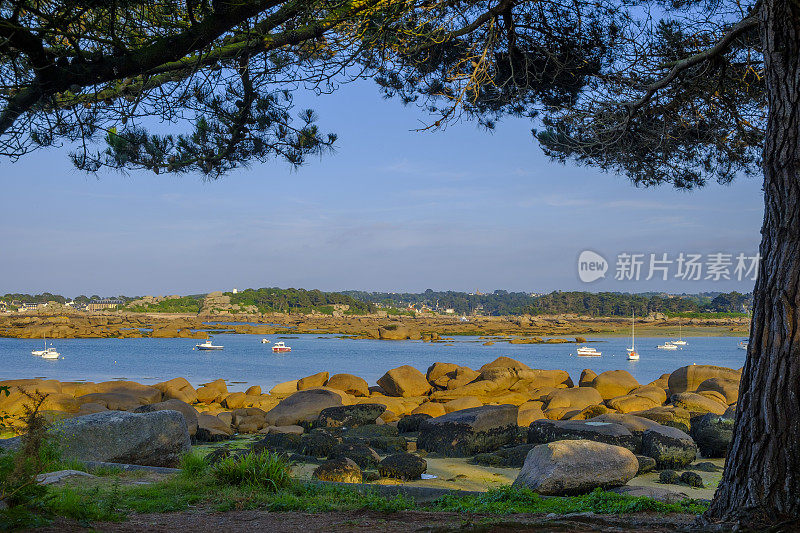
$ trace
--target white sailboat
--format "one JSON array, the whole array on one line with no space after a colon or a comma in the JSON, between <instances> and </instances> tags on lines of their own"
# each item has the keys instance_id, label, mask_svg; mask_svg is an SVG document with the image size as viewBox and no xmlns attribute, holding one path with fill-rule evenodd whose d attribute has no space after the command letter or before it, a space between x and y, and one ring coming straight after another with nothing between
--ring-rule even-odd
<instances>
[{"instance_id":1,"label":"white sailboat","mask_svg":"<svg viewBox=\"0 0 800 533\"><path fill-rule=\"evenodd\" d=\"M47 346L46 337L44 337L44 350L32 350L31 353L32 355L41 357L45 359L57 359L60 355L52 345L52 342L50 347Z\"/></svg>"},{"instance_id":2,"label":"white sailboat","mask_svg":"<svg viewBox=\"0 0 800 533\"><path fill-rule=\"evenodd\" d=\"M673 341L672 340L670 344L681 346L683 346L687 345L687 341L683 340L682 337L681 323L679 321L679 340Z\"/></svg>"},{"instance_id":3,"label":"white sailboat","mask_svg":"<svg viewBox=\"0 0 800 533\"><path fill-rule=\"evenodd\" d=\"M631 347L627 349L627 360L639 360L639 355L635 349L635 310L632 314L631 344Z\"/></svg>"}]
</instances>

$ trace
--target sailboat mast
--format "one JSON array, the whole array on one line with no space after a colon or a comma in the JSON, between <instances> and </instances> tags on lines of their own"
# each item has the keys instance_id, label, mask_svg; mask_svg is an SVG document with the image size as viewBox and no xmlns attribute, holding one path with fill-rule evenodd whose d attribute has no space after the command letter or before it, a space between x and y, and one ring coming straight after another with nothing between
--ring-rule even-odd
<instances>
[{"instance_id":1,"label":"sailboat mast","mask_svg":"<svg viewBox=\"0 0 800 533\"><path fill-rule=\"evenodd\" d=\"M633 311L632 314L632 349L635 350L635 311Z\"/></svg>"}]
</instances>

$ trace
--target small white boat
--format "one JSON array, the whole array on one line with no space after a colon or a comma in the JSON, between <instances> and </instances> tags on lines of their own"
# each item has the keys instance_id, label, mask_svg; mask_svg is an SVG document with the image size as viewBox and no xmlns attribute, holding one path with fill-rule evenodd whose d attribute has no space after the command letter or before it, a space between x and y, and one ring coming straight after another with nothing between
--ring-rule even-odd
<instances>
[{"instance_id":1,"label":"small white boat","mask_svg":"<svg viewBox=\"0 0 800 533\"><path fill-rule=\"evenodd\" d=\"M636 353L635 346L635 312L633 312L632 315L631 345L627 350L627 360L639 360L639 355L637 351Z\"/></svg>"},{"instance_id":2,"label":"small white boat","mask_svg":"<svg viewBox=\"0 0 800 533\"><path fill-rule=\"evenodd\" d=\"M748 349L749 341L750 340L741 340L737 345L739 349L746 350Z\"/></svg>"},{"instance_id":3,"label":"small white boat","mask_svg":"<svg viewBox=\"0 0 800 533\"><path fill-rule=\"evenodd\" d=\"M57 359L60 357L60 353L56 351L57 350L53 347L48 347L41 356L44 359Z\"/></svg>"},{"instance_id":4,"label":"small white boat","mask_svg":"<svg viewBox=\"0 0 800 533\"><path fill-rule=\"evenodd\" d=\"M280 353L285 352L289 352L291 351L291 347L286 346L284 342L283 341L279 341L274 344L271 348L273 352Z\"/></svg>"},{"instance_id":5,"label":"small white boat","mask_svg":"<svg viewBox=\"0 0 800 533\"><path fill-rule=\"evenodd\" d=\"M262 338L261 341L262 344L268 344L270 342L269 339L265 338Z\"/></svg>"},{"instance_id":6,"label":"small white boat","mask_svg":"<svg viewBox=\"0 0 800 533\"><path fill-rule=\"evenodd\" d=\"M582 357L600 357L602 354L594 348L584 346L577 349L577 356Z\"/></svg>"},{"instance_id":7,"label":"small white boat","mask_svg":"<svg viewBox=\"0 0 800 533\"><path fill-rule=\"evenodd\" d=\"M664 344L660 345L657 346L658 349L667 350L673 351L678 349L678 346L675 345L669 342L665 342Z\"/></svg>"},{"instance_id":8,"label":"small white boat","mask_svg":"<svg viewBox=\"0 0 800 533\"><path fill-rule=\"evenodd\" d=\"M220 345L214 345L210 336L204 343L198 344L195 347L196 349L201 350L222 350L224 347Z\"/></svg>"},{"instance_id":9,"label":"small white boat","mask_svg":"<svg viewBox=\"0 0 800 533\"><path fill-rule=\"evenodd\" d=\"M57 359L60 355L52 345L52 342L50 347L47 346L46 337L44 339L44 350L32 350L31 353L32 355L42 357L48 359Z\"/></svg>"},{"instance_id":10,"label":"small white boat","mask_svg":"<svg viewBox=\"0 0 800 533\"><path fill-rule=\"evenodd\" d=\"M679 322L679 340L673 341L671 341L671 344L680 346L684 346L687 345L687 341L683 340L682 337L681 325Z\"/></svg>"}]
</instances>

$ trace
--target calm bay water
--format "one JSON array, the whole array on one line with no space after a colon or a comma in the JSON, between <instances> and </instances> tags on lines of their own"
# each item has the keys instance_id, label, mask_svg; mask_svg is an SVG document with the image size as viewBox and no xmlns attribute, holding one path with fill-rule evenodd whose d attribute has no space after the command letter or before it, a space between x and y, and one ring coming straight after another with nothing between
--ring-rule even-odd
<instances>
[{"instance_id":1,"label":"calm bay water","mask_svg":"<svg viewBox=\"0 0 800 533\"><path fill-rule=\"evenodd\" d=\"M731 337L687 337L688 345L677 351L658 350L655 346L664 342L663 338L637 338L637 349L642 359L628 362L624 353L630 339L621 337L590 338L591 345L603 353L601 358L575 357L575 344L549 345L512 345L502 341L486 347L477 337L457 337L450 344L415 341L390 341L342 339L334 336L299 335L295 338L272 336L271 341L283 340L294 350L287 354L272 354L269 344L262 344L260 335L221 334L214 337L214 343L224 345L224 351L197 351L192 348L200 341L189 339L55 339L54 346L62 353L62 359L50 361L30 355L31 349L41 349L42 341L0 338L0 379L41 377L63 381L100 381L124 379L150 384L176 377L186 377L194 386L220 377L228 381L230 391L243 390L251 385L260 385L266 391L276 384L322 371L356 374L373 384L389 369L406 364L416 367L424 373L429 365L437 361L451 362L476 368L500 356L508 356L523 362L533 368L567 370L576 383L582 369L589 368L598 373L608 370L626 369L644 384L664 374L687 364L710 364L738 368L744 365L745 351L736 348L739 339Z\"/></svg>"}]
</instances>

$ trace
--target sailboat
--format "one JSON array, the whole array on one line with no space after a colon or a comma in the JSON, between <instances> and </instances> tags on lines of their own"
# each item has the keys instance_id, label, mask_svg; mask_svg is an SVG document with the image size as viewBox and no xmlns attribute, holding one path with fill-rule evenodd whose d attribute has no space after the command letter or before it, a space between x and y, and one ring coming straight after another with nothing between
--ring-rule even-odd
<instances>
[{"instance_id":1,"label":"sailboat","mask_svg":"<svg viewBox=\"0 0 800 533\"><path fill-rule=\"evenodd\" d=\"M47 346L46 337L45 335L44 340L44 350L32 350L31 353L32 355L41 357L47 359L57 359L61 354L52 346L52 342L50 347Z\"/></svg>"},{"instance_id":2,"label":"sailboat","mask_svg":"<svg viewBox=\"0 0 800 533\"><path fill-rule=\"evenodd\" d=\"M627 360L639 360L639 354L635 350L635 310L632 314L631 344L631 347L627 349Z\"/></svg>"},{"instance_id":3,"label":"sailboat","mask_svg":"<svg viewBox=\"0 0 800 533\"><path fill-rule=\"evenodd\" d=\"M682 337L681 323L679 321L679 340L669 342L671 343L669 344L682 346L687 345L687 341L683 340Z\"/></svg>"}]
</instances>

